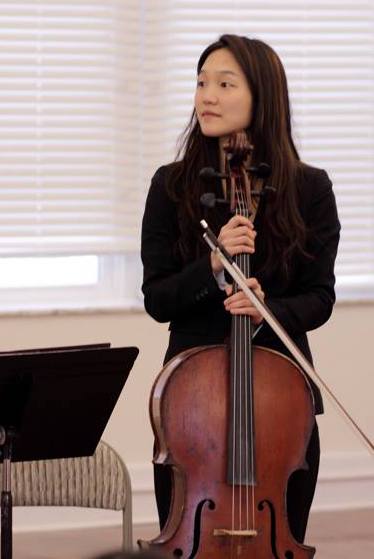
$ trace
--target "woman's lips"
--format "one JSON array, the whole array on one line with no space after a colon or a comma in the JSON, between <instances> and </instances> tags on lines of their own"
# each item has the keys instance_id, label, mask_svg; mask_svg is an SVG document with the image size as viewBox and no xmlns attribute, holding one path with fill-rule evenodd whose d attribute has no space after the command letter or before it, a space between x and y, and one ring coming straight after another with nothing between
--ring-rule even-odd
<instances>
[{"instance_id":1,"label":"woman's lips","mask_svg":"<svg viewBox=\"0 0 374 559\"><path fill-rule=\"evenodd\" d=\"M206 111L207 112L203 112L202 115L203 118L210 117L220 117L220 115L212 112Z\"/></svg>"}]
</instances>

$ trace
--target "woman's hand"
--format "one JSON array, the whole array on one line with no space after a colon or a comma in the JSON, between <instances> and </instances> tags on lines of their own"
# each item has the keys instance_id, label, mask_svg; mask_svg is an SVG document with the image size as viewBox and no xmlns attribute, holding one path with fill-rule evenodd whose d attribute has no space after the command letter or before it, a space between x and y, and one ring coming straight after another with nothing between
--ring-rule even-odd
<instances>
[{"instance_id":1,"label":"woman's hand","mask_svg":"<svg viewBox=\"0 0 374 559\"><path fill-rule=\"evenodd\" d=\"M220 242L231 256L242 253L254 253L255 249L254 242L257 234L251 221L246 217L239 215L234 215L221 229L218 238ZM223 265L217 255L213 251L211 254L211 263L213 272L216 274L223 270Z\"/></svg>"},{"instance_id":2,"label":"woman's hand","mask_svg":"<svg viewBox=\"0 0 374 559\"><path fill-rule=\"evenodd\" d=\"M225 308L227 311L234 315L249 315L256 326L261 323L263 319L261 314L241 290L234 294L232 294L233 289L231 285L228 285L225 289L228 296L224 302ZM258 281L254 278L250 278L246 280L246 284L250 287L262 302L264 302L264 294Z\"/></svg>"}]
</instances>

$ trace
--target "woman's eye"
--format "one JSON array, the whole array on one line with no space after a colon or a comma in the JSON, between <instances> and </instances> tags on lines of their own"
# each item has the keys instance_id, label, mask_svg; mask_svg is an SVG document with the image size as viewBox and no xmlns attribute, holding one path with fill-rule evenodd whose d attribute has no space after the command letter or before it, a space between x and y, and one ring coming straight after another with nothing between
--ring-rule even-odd
<instances>
[{"instance_id":1,"label":"woman's eye","mask_svg":"<svg viewBox=\"0 0 374 559\"><path fill-rule=\"evenodd\" d=\"M228 82L221 82L221 87L226 88L230 87L232 84Z\"/></svg>"},{"instance_id":2,"label":"woman's eye","mask_svg":"<svg viewBox=\"0 0 374 559\"><path fill-rule=\"evenodd\" d=\"M203 87L204 85L204 84L203 80L198 80L197 83L197 87Z\"/></svg>"}]
</instances>

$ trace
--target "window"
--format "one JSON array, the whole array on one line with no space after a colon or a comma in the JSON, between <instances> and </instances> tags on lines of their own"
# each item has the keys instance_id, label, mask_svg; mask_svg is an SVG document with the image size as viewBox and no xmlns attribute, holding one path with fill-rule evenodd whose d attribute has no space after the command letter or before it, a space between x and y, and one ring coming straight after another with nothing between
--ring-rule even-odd
<instances>
[{"instance_id":1,"label":"window","mask_svg":"<svg viewBox=\"0 0 374 559\"><path fill-rule=\"evenodd\" d=\"M140 213L144 189L141 152L134 143L134 131L139 120L140 102L133 69L139 64L140 50L133 40L131 12L124 1L32 1L2 2L0 8L0 251L3 276L0 289L1 309L129 305L136 301L139 290L133 280L138 244ZM121 281L113 279L122 273Z\"/></svg>"},{"instance_id":2,"label":"window","mask_svg":"<svg viewBox=\"0 0 374 559\"><path fill-rule=\"evenodd\" d=\"M227 31L263 39L278 51L286 68L292 102L295 138L303 158L310 164L326 168L334 183L342 225L342 237L337 266L339 299L373 298L374 288L374 4L369 0L358 0L354 4L345 0L306 0L234 2L219 0L107 0L48 0L2 2L0 8L0 252L5 266L7 258L25 258L26 270L36 267L48 258L52 270L67 257L73 269L91 274L82 285L65 271L66 285L32 287L21 296L22 287L0 288L0 304L22 305L69 306L125 306L139 304L140 265L139 260L139 228L147 187L156 167L175 158L175 142L191 115L197 58L205 46Z\"/></svg>"},{"instance_id":3,"label":"window","mask_svg":"<svg viewBox=\"0 0 374 559\"><path fill-rule=\"evenodd\" d=\"M167 80L161 81L162 97L166 99L167 115L160 109L161 121L170 123L163 132L166 143L182 129L191 109L197 59L204 48L222 33L231 32L261 39L270 44L279 54L286 68L292 105L294 137L302 158L309 163L327 170L334 184L342 227L341 240L336 268L338 300L374 298L374 2L367 0L350 1L344 0L290 0L283 2L268 0L245 2L226 2L218 0L191 1L174 0L167 19L165 11L162 24L165 28L158 35L152 34L147 39L149 52L162 51L163 68L167 69Z\"/></svg>"}]
</instances>

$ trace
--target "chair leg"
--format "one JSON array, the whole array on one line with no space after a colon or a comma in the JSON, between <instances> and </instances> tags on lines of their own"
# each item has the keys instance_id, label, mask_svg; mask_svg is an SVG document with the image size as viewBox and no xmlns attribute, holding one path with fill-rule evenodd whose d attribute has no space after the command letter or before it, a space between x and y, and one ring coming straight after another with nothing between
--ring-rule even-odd
<instances>
[{"instance_id":1,"label":"chair leg","mask_svg":"<svg viewBox=\"0 0 374 559\"><path fill-rule=\"evenodd\" d=\"M124 551L131 551L133 548L133 538L132 515L132 507L131 498L126 500L126 504L123 510L123 535L122 546Z\"/></svg>"}]
</instances>

